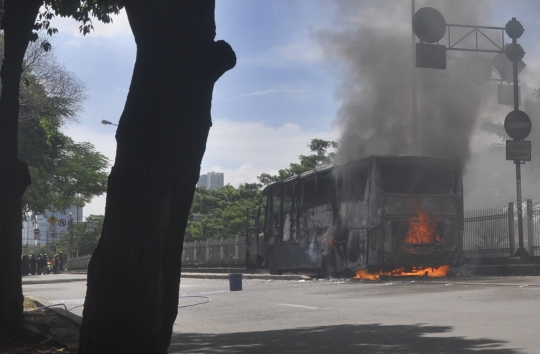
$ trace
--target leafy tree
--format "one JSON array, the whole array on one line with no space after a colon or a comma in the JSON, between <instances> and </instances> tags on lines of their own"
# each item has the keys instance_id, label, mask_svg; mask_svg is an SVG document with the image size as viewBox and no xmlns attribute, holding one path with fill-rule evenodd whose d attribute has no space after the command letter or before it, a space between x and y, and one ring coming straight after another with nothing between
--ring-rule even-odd
<instances>
[{"instance_id":1,"label":"leafy tree","mask_svg":"<svg viewBox=\"0 0 540 354\"><path fill-rule=\"evenodd\" d=\"M2 87L2 93L0 97L0 165L0 245L0 268L4 271L0 272L0 326L17 327L23 325L23 301L19 262L19 256L22 250L20 239L20 233L22 221L22 196L32 181L26 163L19 159L18 146L20 96L20 85L23 69L24 56L30 41L38 39L37 30L42 29L50 35L57 31L48 26L54 11L63 16L71 16L82 23L81 31L86 34L91 28L90 13L94 14L99 20L110 22L109 13L118 12L119 7L116 1L93 0L87 1L65 0L7 0L3 2L5 9L5 15L1 22L4 33L5 50L0 75ZM47 42L43 42L42 49L49 50L51 45ZM44 5L45 10L38 18L39 8ZM25 83L30 81L27 77Z\"/></svg>"},{"instance_id":2,"label":"leafy tree","mask_svg":"<svg viewBox=\"0 0 540 354\"><path fill-rule=\"evenodd\" d=\"M22 198L23 212L35 214L58 210L63 211L71 205L83 206L95 196L105 192L107 174L105 170L108 162L106 157L96 151L91 143L76 143L70 138L60 132L61 125L74 121L84 99L85 85L57 63L53 51L44 52L36 41L30 45L25 56L23 82L21 86L18 145L19 149L19 158L27 163L33 183L28 187ZM3 39L0 44L3 48Z\"/></svg>"},{"instance_id":3,"label":"leafy tree","mask_svg":"<svg viewBox=\"0 0 540 354\"><path fill-rule=\"evenodd\" d=\"M186 230L186 240L190 241L198 239L207 239L211 238L218 239L245 235L246 219L246 212L248 208L254 208L259 201L261 185L256 183L247 183L239 185L238 190L229 184L219 189L215 189L197 188L194 196L189 219ZM194 215L198 215L202 216L202 220L195 219Z\"/></svg>"},{"instance_id":4,"label":"leafy tree","mask_svg":"<svg viewBox=\"0 0 540 354\"><path fill-rule=\"evenodd\" d=\"M308 155L300 155L299 157L300 163L290 163L289 168L281 169L279 170L277 175L271 175L267 173L263 173L256 178L264 185L268 185L286 178L294 176L313 169L320 164L328 164L332 162L335 156L335 152L328 152L328 148L337 148L338 146L337 142L324 140L315 138L311 140L310 144L307 145L314 154Z\"/></svg>"},{"instance_id":5,"label":"leafy tree","mask_svg":"<svg viewBox=\"0 0 540 354\"><path fill-rule=\"evenodd\" d=\"M211 103L214 84L227 71L236 65L236 57L231 47L224 41L215 41L214 0L155 1L123 0L137 47L137 55L130 89L116 134L117 148L115 163L109 176L104 228L97 248L94 252L88 270L88 285L81 328L80 353L114 352L119 353L164 353L169 345L174 322L177 317L182 247L185 230L211 122ZM160 226L157 230L149 220L159 220Z\"/></svg>"},{"instance_id":6,"label":"leafy tree","mask_svg":"<svg viewBox=\"0 0 540 354\"><path fill-rule=\"evenodd\" d=\"M137 56L130 89L117 132L117 156L108 180L106 215L101 239L89 265L87 293L81 330L79 353L115 352L144 353L164 353L169 345L177 310L181 265L180 257L185 229L211 122L210 112L213 87L216 81L236 64L236 54L225 41L215 41L214 0L156 1L130 0L117 1L111 0L6 0L2 25L5 32L6 48L1 77L3 90L0 100L0 124L7 129L0 130L0 242L10 250L11 255L0 251L0 266L7 275L0 277L0 325L22 324L22 297L20 274L15 270L20 252L21 197L30 183L28 168L17 157L17 124L20 75L24 53L29 41L37 36L32 33L40 5L48 5L36 25L54 34L48 22L53 12L62 16L70 16L82 22L82 32L86 33L91 13L106 22L110 21L109 14L125 8L137 45ZM156 231L148 220L160 220L161 227Z\"/></svg>"}]
</instances>

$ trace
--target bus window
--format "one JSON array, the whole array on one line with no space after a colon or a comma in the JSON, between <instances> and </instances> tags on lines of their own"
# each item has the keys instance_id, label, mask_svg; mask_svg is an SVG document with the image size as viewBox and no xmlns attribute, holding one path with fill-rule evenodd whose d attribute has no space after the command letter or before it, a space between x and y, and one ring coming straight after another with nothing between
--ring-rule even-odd
<instances>
[{"instance_id":1,"label":"bus window","mask_svg":"<svg viewBox=\"0 0 540 354\"><path fill-rule=\"evenodd\" d=\"M322 173L317 176L316 204L317 205L329 204L333 202L335 197L335 181L331 170L326 172Z\"/></svg>"},{"instance_id":2,"label":"bus window","mask_svg":"<svg viewBox=\"0 0 540 354\"><path fill-rule=\"evenodd\" d=\"M266 193L261 197L260 201L259 208L257 215L257 222L256 226L257 228L257 233L260 234L266 231L267 229L267 224L266 224L268 208L268 196Z\"/></svg>"},{"instance_id":3,"label":"bus window","mask_svg":"<svg viewBox=\"0 0 540 354\"><path fill-rule=\"evenodd\" d=\"M284 189L283 210L284 213L290 211L292 207L294 194L294 184L290 183L283 187Z\"/></svg>"},{"instance_id":4,"label":"bus window","mask_svg":"<svg viewBox=\"0 0 540 354\"><path fill-rule=\"evenodd\" d=\"M272 190L272 213L275 215L279 215L281 211L281 207L282 187L278 186Z\"/></svg>"},{"instance_id":5,"label":"bus window","mask_svg":"<svg viewBox=\"0 0 540 354\"><path fill-rule=\"evenodd\" d=\"M348 184L349 190L346 194L348 201L361 201L365 200L366 187L368 178L369 170L368 166L361 166L357 165L351 167L349 174L349 179Z\"/></svg>"},{"instance_id":6,"label":"bus window","mask_svg":"<svg viewBox=\"0 0 540 354\"><path fill-rule=\"evenodd\" d=\"M315 201L316 183L315 176L311 176L303 180L302 191L302 207L308 207L313 206L315 205Z\"/></svg>"},{"instance_id":7,"label":"bus window","mask_svg":"<svg viewBox=\"0 0 540 354\"><path fill-rule=\"evenodd\" d=\"M440 164L427 164L381 163L380 168L382 187L383 191L387 193L423 195L431 195L452 194L455 186L454 179L455 173L451 167Z\"/></svg>"}]
</instances>

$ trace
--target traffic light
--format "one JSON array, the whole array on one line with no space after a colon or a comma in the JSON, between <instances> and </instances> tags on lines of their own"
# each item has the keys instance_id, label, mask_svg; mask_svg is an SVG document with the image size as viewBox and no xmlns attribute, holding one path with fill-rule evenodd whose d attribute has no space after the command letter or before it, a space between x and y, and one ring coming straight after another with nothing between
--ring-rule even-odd
<instances>
[{"instance_id":1,"label":"traffic light","mask_svg":"<svg viewBox=\"0 0 540 354\"><path fill-rule=\"evenodd\" d=\"M412 25L415 35L419 38L421 42L416 44L416 67L423 68L446 69L446 46L435 44L443 38L446 32L446 23L444 18L438 10L430 7L425 7L418 10L413 17Z\"/></svg>"}]
</instances>

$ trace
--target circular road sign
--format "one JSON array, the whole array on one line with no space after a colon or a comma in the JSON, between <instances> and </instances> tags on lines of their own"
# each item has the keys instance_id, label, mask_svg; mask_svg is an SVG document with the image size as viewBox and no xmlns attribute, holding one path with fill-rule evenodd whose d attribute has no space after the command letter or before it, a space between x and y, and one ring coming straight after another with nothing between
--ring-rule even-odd
<instances>
[{"instance_id":1,"label":"circular road sign","mask_svg":"<svg viewBox=\"0 0 540 354\"><path fill-rule=\"evenodd\" d=\"M430 7L423 7L418 10L413 17L412 24L415 35L422 41L428 43L435 43L439 41L444 37L446 30L446 23L444 17L437 9Z\"/></svg>"},{"instance_id":2,"label":"circular road sign","mask_svg":"<svg viewBox=\"0 0 540 354\"><path fill-rule=\"evenodd\" d=\"M40 230L37 228L36 227L33 231L34 235L39 235L40 234Z\"/></svg>"},{"instance_id":3,"label":"circular road sign","mask_svg":"<svg viewBox=\"0 0 540 354\"><path fill-rule=\"evenodd\" d=\"M66 226L67 222L65 219L60 219L58 220L58 224L61 228L62 227Z\"/></svg>"},{"instance_id":4,"label":"circular road sign","mask_svg":"<svg viewBox=\"0 0 540 354\"><path fill-rule=\"evenodd\" d=\"M530 134L532 125L529 116L524 112L520 110L516 110L511 112L505 117L504 127L506 132L512 139L517 140L522 140L526 138Z\"/></svg>"}]
</instances>

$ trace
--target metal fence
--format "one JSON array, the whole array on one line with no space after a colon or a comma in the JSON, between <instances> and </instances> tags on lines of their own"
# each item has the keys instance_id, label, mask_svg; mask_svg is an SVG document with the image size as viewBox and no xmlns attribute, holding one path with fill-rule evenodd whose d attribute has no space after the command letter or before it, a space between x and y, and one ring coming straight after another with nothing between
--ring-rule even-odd
<instances>
[{"instance_id":1,"label":"metal fence","mask_svg":"<svg viewBox=\"0 0 540 354\"><path fill-rule=\"evenodd\" d=\"M91 255L87 255L85 256L79 257L68 260L67 269L70 270L83 270L88 268L88 265L91 258Z\"/></svg>"},{"instance_id":2,"label":"metal fence","mask_svg":"<svg viewBox=\"0 0 540 354\"><path fill-rule=\"evenodd\" d=\"M515 254L518 241L518 227L517 214L513 203L509 203L508 207L499 207L487 209L481 209L465 212L463 244L465 254L467 258L478 258L509 257ZM528 251L531 256L540 256L540 202L534 202L529 199L523 206L523 236L524 248Z\"/></svg>"},{"instance_id":3,"label":"metal fence","mask_svg":"<svg viewBox=\"0 0 540 354\"><path fill-rule=\"evenodd\" d=\"M499 207L495 208L474 210L465 212L464 225L463 246L466 258L506 257L510 257L509 207Z\"/></svg>"},{"instance_id":4,"label":"metal fence","mask_svg":"<svg viewBox=\"0 0 540 354\"><path fill-rule=\"evenodd\" d=\"M182 255L182 264L185 265L243 265L246 263L246 241L245 237L237 237L217 240L207 240L188 242L184 242L184 249Z\"/></svg>"},{"instance_id":5,"label":"metal fence","mask_svg":"<svg viewBox=\"0 0 540 354\"><path fill-rule=\"evenodd\" d=\"M528 233L527 236L530 245L528 250L531 256L540 256L540 202L533 202L528 199L527 208L527 229Z\"/></svg>"}]
</instances>

